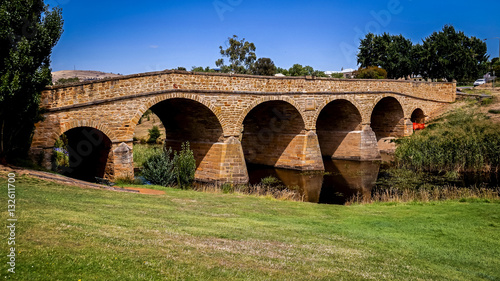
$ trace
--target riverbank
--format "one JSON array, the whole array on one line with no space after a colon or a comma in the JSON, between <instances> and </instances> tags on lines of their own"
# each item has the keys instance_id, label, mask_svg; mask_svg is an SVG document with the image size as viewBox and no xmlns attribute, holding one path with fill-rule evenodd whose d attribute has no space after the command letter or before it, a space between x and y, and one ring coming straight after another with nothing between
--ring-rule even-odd
<instances>
[{"instance_id":1,"label":"riverbank","mask_svg":"<svg viewBox=\"0 0 500 281\"><path fill-rule=\"evenodd\" d=\"M399 203L341 206L282 201L238 194L215 194L166 188L166 195L147 195L73 187L19 175L16 179L16 192L18 221L16 231L16 273L9 277L19 280L273 280L489 280L500 279L500 202L496 201L458 200L427 203ZM6 173L0 173L0 181L7 182ZM2 211L0 216L6 222L8 212ZM2 262L1 271L5 274L7 264ZM0 199L6 202L7 192Z\"/></svg>"}]
</instances>

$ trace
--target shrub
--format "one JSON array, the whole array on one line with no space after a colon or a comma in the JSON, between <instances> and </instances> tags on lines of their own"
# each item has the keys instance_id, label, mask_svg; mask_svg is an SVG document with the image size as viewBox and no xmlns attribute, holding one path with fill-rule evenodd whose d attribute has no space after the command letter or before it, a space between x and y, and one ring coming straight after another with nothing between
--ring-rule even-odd
<instances>
[{"instance_id":1,"label":"shrub","mask_svg":"<svg viewBox=\"0 0 500 281\"><path fill-rule=\"evenodd\" d=\"M60 168L69 167L69 155L67 147L68 141L66 135L63 134L60 138L56 140L52 153L52 167L54 171L59 171L62 169Z\"/></svg>"},{"instance_id":2,"label":"shrub","mask_svg":"<svg viewBox=\"0 0 500 281\"><path fill-rule=\"evenodd\" d=\"M170 149L163 151L163 149L155 149L154 153L144 162L142 172L142 176L148 181L156 185L167 186L173 183L176 177L174 167L174 162L171 158L172 150Z\"/></svg>"},{"instance_id":3,"label":"shrub","mask_svg":"<svg viewBox=\"0 0 500 281\"><path fill-rule=\"evenodd\" d=\"M233 193L234 193L234 189L235 189L233 184L229 183L224 183L221 187L221 189L224 194Z\"/></svg>"},{"instance_id":4,"label":"shrub","mask_svg":"<svg viewBox=\"0 0 500 281\"><path fill-rule=\"evenodd\" d=\"M71 78L61 78L57 80L56 85L63 85L67 84L80 82L79 78L77 77L73 77Z\"/></svg>"},{"instance_id":5,"label":"shrub","mask_svg":"<svg viewBox=\"0 0 500 281\"><path fill-rule=\"evenodd\" d=\"M264 186L269 186L276 185L280 183L280 180L273 176L269 176L261 179L261 184L266 185Z\"/></svg>"},{"instance_id":6,"label":"shrub","mask_svg":"<svg viewBox=\"0 0 500 281\"><path fill-rule=\"evenodd\" d=\"M156 143L158 138L161 136L161 133L158 127L159 126L153 126L152 129L150 129L148 130L149 134L149 138L147 142L150 143Z\"/></svg>"},{"instance_id":7,"label":"shrub","mask_svg":"<svg viewBox=\"0 0 500 281\"><path fill-rule=\"evenodd\" d=\"M476 112L472 110L457 110L447 115L436 123L419 133L396 141L398 144L395 155L397 161L401 167L417 170L430 171L439 171L474 172L478 173L482 172L497 171L500 166L500 125L487 120L487 116Z\"/></svg>"},{"instance_id":8,"label":"shrub","mask_svg":"<svg viewBox=\"0 0 500 281\"><path fill-rule=\"evenodd\" d=\"M142 141L141 144L134 144L133 150L133 154L134 164L137 167L142 167L145 161L154 154L155 154L159 151L157 150L162 150L162 146L154 144L152 145L142 144Z\"/></svg>"},{"instance_id":9,"label":"shrub","mask_svg":"<svg viewBox=\"0 0 500 281\"><path fill-rule=\"evenodd\" d=\"M173 154L171 148L166 150L155 148L144 153L148 155L148 159L143 162L142 175L145 180L153 184L164 186L168 186L177 182L178 188L186 188L190 186L194 180L194 176L196 168L196 163L193 152L190 148L189 143L187 142L182 144L182 148L180 152L175 151Z\"/></svg>"},{"instance_id":10,"label":"shrub","mask_svg":"<svg viewBox=\"0 0 500 281\"><path fill-rule=\"evenodd\" d=\"M387 71L383 69L376 66L369 66L371 67L364 68L360 68L355 74L357 79L386 79L387 77Z\"/></svg>"},{"instance_id":11,"label":"shrub","mask_svg":"<svg viewBox=\"0 0 500 281\"><path fill-rule=\"evenodd\" d=\"M173 161L175 166L175 172L177 180L177 183L180 188L185 188L192 184L194 180L194 176L196 168L196 163L193 152L190 148L189 142L187 142L182 144L182 148L179 153L175 152Z\"/></svg>"}]
</instances>

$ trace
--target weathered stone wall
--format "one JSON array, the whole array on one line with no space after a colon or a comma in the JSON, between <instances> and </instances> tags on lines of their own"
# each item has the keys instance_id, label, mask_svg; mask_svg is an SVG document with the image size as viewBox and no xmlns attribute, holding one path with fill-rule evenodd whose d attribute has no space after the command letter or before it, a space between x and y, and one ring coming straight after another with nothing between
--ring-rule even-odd
<instances>
[{"instance_id":1,"label":"weathered stone wall","mask_svg":"<svg viewBox=\"0 0 500 281\"><path fill-rule=\"evenodd\" d=\"M32 146L32 154L42 151L49 152L55 141L61 134L73 128L88 127L98 129L110 139L113 146L107 176L113 178L130 175L133 171L133 166L125 156L115 157L114 149L124 143L130 148L127 153L132 154L132 140L136 124L145 111L152 107L168 129L167 137L173 141L193 141L208 144L206 149L199 149L197 174L199 179L231 179L242 182L247 178L244 154L249 154L245 147L256 143L250 139L279 124L260 122L248 121L252 111L271 116L269 112L276 108L294 113L295 121L288 126L286 131L276 132L270 144L262 144L256 157L258 163L274 162L275 166L299 169L321 169L322 165L320 147L322 142L327 145L332 128L326 128L317 121L324 108L327 115L340 113L328 107L331 102L338 101L340 105L351 104L353 109L337 118L339 124L350 125L346 120L356 116L356 129L339 129L333 135L347 130L349 138L334 140L345 148L322 153L330 155L356 156L360 159L376 158L378 153L375 136L379 132L390 131L390 135L403 136L411 133L410 121L412 113L419 108L427 116L443 105L455 100L456 84L384 80L354 80L294 77L270 77L166 71L127 76L72 85L50 87L42 93L42 106L47 109L44 121L37 124ZM373 122L383 124L380 116L372 114L375 108L385 98L390 98L401 109L397 128L390 129L379 126L373 131L370 126ZM336 106L341 111L344 106ZM122 145L120 152L126 150Z\"/></svg>"}]
</instances>

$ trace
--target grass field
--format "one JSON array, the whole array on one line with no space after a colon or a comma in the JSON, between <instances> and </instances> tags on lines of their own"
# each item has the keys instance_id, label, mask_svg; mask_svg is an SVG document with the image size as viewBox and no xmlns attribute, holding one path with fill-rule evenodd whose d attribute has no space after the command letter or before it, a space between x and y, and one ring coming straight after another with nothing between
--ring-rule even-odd
<instances>
[{"instance_id":1,"label":"grass field","mask_svg":"<svg viewBox=\"0 0 500 281\"><path fill-rule=\"evenodd\" d=\"M474 199L426 203L352 205L348 206L325 205L275 200L261 197L230 194L214 194L166 188L166 195L153 196L65 186L19 175L16 182L16 210L18 217L16 228L16 274L7 274L7 230L2 231L1 280L255 280L500 280L500 202ZM4 174L0 174L2 208L1 217L3 222L7 221L7 180Z\"/></svg>"}]
</instances>

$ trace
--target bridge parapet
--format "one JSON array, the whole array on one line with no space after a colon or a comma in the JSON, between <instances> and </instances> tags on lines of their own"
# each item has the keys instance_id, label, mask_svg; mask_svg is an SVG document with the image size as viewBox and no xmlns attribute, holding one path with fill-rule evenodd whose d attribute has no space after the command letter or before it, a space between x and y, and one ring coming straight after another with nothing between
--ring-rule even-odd
<instances>
[{"instance_id":1,"label":"bridge parapet","mask_svg":"<svg viewBox=\"0 0 500 281\"><path fill-rule=\"evenodd\" d=\"M42 94L42 106L50 110L63 107L73 107L81 105L90 105L94 103L166 93L184 92L189 93L249 94L262 95L275 95L286 94L291 95L334 94L389 93L393 93L436 102L453 102L456 97L456 87L454 83L419 82L402 80L376 80L342 79L310 77L284 77L240 75L213 73L202 73L179 71L168 71L145 73L59 86L48 87Z\"/></svg>"}]
</instances>

